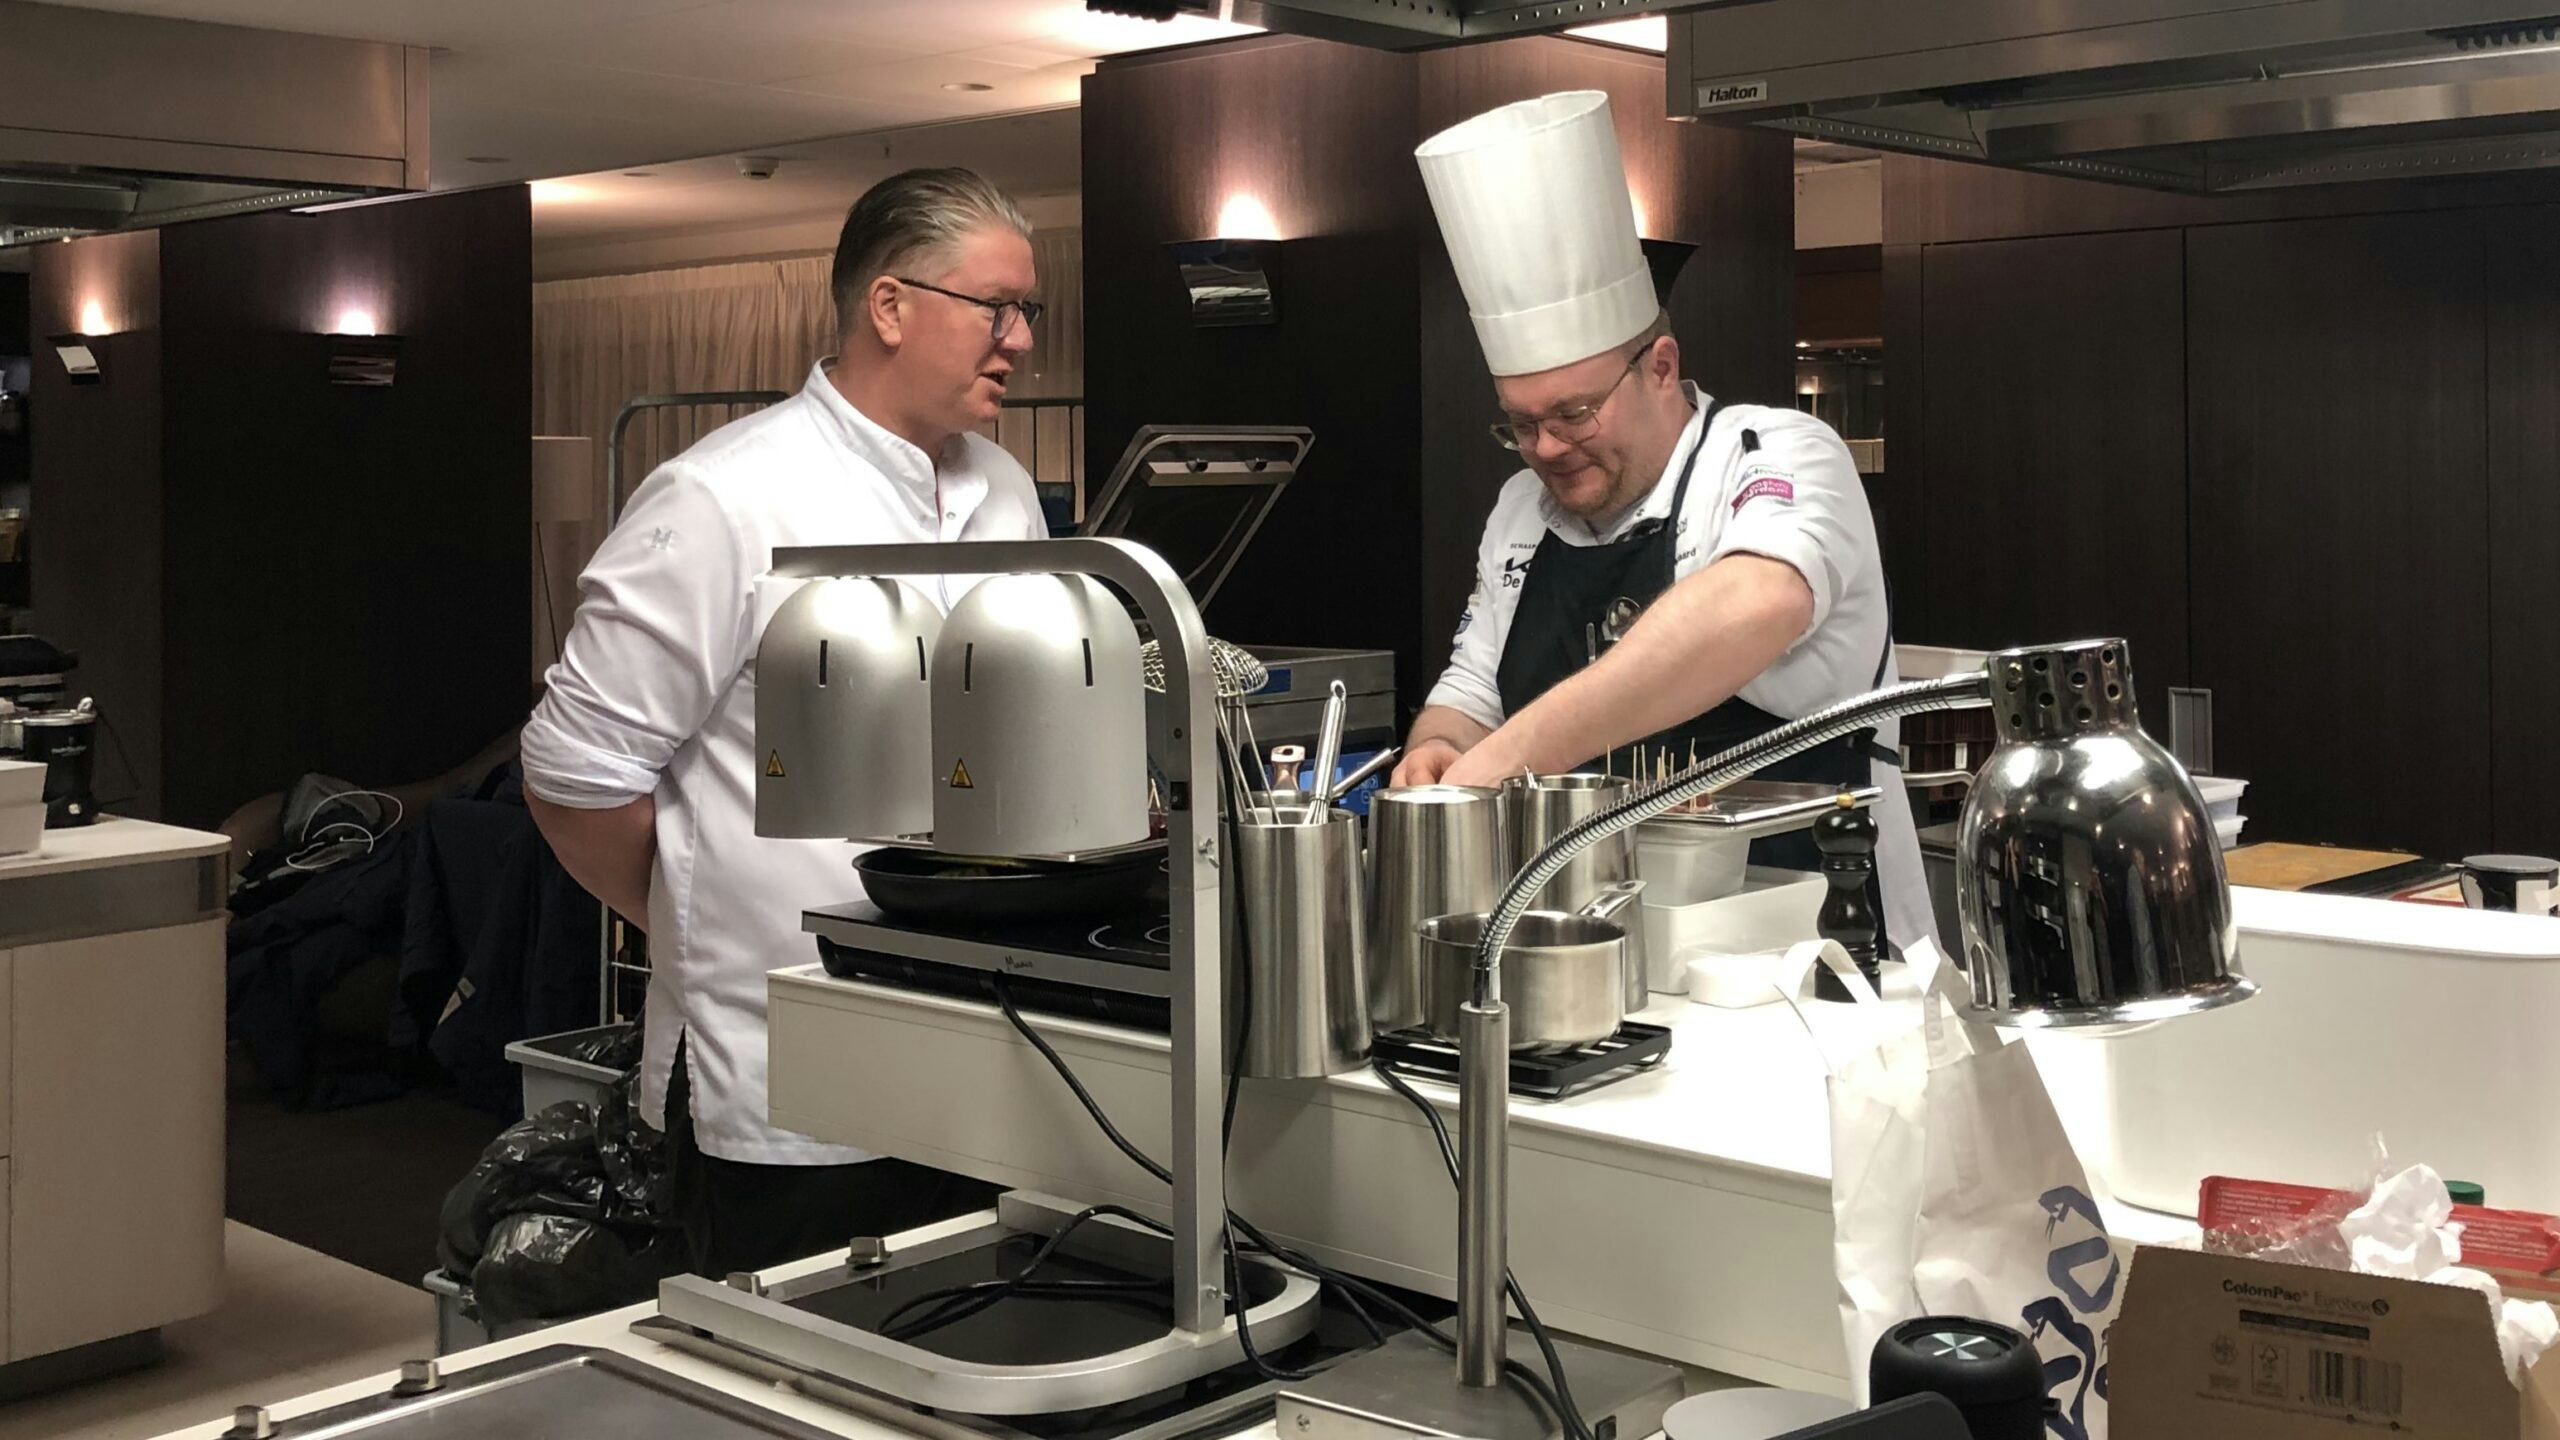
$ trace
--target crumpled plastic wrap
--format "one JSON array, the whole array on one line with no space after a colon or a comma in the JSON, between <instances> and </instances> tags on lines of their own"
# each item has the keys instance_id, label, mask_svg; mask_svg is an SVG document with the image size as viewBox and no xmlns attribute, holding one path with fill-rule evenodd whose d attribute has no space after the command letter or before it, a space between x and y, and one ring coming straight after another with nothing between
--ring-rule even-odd
<instances>
[{"instance_id":1,"label":"crumpled plastic wrap","mask_svg":"<svg viewBox=\"0 0 2560 1440\"><path fill-rule=\"evenodd\" d=\"M2508 1299L2494 1275L2460 1265L2462 1225L2453 1220L2453 1203L2444 1180L2428 1165L2394 1166L2376 1137L2372 1181L2361 1196L2347 1196L2284 1222L2211 1232L2205 1237L2207 1250L2286 1263L2456 1286L2481 1294L2491 1310L2508 1378L2520 1386L2524 1372L2560 1340L2560 1317L2548 1302Z\"/></svg>"}]
</instances>

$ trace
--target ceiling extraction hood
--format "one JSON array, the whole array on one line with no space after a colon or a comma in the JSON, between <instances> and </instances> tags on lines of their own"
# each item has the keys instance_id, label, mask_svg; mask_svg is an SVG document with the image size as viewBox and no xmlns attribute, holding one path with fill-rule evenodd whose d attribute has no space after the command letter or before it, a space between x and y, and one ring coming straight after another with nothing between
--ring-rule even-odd
<instances>
[{"instance_id":1,"label":"ceiling extraction hood","mask_svg":"<svg viewBox=\"0 0 2560 1440\"><path fill-rule=\"evenodd\" d=\"M426 51L418 48L0 0L0 247L274 208L306 206L420 189L427 183Z\"/></svg>"},{"instance_id":2,"label":"ceiling extraction hood","mask_svg":"<svg viewBox=\"0 0 2560 1440\"><path fill-rule=\"evenodd\" d=\"M1816 139L2193 193L2549 167L2560 163L2560 0L1966 0L1961 5L1910 0L1088 0L1098 8L1209 14L1382 49L1419 50L1666 14L1669 111L1675 117L1761 125Z\"/></svg>"},{"instance_id":3,"label":"ceiling extraction hood","mask_svg":"<svg viewBox=\"0 0 2560 1440\"><path fill-rule=\"evenodd\" d=\"M2536 168L2560 165L2560 0L2081 0L1984 0L1956 7L1881 0L1765 0L1671 18L1667 64L1673 114L1761 124L1811 138L2173 190L2205 193Z\"/></svg>"}]
</instances>

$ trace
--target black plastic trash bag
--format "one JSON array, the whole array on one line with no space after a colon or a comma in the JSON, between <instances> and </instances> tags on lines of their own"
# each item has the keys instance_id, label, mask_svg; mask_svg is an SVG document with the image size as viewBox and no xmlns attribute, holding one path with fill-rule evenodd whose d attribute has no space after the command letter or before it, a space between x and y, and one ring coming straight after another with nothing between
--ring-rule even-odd
<instances>
[{"instance_id":1,"label":"black plastic trash bag","mask_svg":"<svg viewBox=\"0 0 2560 1440\"><path fill-rule=\"evenodd\" d=\"M446 1196L440 1215L439 1258L449 1275L468 1277L482 1259L495 1228L508 1217L531 1213L590 1222L606 1219L607 1175L598 1147L597 1107L582 1101L563 1101L548 1107L504 1131ZM614 1209L626 1208L617 1195Z\"/></svg>"},{"instance_id":2,"label":"black plastic trash bag","mask_svg":"<svg viewBox=\"0 0 2560 1440\"><path fill-rule=\"evenodd\" d=\"M671 1228L674 1224L667 1201L669 1158L666 1137L642 1122L636 1110L638 1076L636 1069L606 1093L597 1118L596 1147L605 1186L603 1193L604 1219L627 1230Z\"/></svg>"},{"instance_id":3,"label":"black plastic trash bag","mask_svg":"<svg viewBox=\"0 0 2560 1440\"><path fill-rule=\"evenodd\" d=\"M594 1221L526 1212L500 1220L470 1278L479 1313L487 1322L500 1323L577 1315L647 1299L661 1275L659 1256L650 1252L671 1247L654 1240L639 1254L612 1229Z\"/></svg>"}]
</instances>

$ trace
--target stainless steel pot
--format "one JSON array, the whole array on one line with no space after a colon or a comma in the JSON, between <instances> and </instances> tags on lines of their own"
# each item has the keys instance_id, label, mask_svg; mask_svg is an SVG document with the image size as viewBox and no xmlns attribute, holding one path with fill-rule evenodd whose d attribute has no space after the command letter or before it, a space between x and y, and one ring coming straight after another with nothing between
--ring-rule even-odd
<instances>
[{"instance_id":1,"label":"stainless steel pot","mask_svg":"<svg viewBox=\"0 0 2560 1440\"><path fill-rule=\"evenodd\" d=\"M1422 969L1416 935L1421 923L1439 915L1489 910L1497 901L1506 875L1499 794L1493 789L1432 785L1384 789L1373 795L1370 807L1370 882L1366 929L1370 1015L1374 1030L1383 1034L1421 1024L1424 1018Z\"/></svg>"},{"instance_id":2,"label":"stainless steel pot","mask_svg":"<svg viewBox=\"0 0 2560 1440\"><path fill-rule=\"evenodd\" d=\"M1527 774L1506 780L1501 787L1509 873L1516 875L1546 846L1574 826L1624 801L1633 791L1625 778L1587 773L1562 774ZM1632 829L1602 840L1569 862L1532 902L1548 910L1575 912L1636 875L1636 835ZM1631 953L1624 1004L1629 1011L1645 1008L1650 996L1642 924L1630 923L1627 927Z\"/></svg>"},{"instance_id":3,"label":"stainless steel pot","mask_svg":"<svg viewBox=\"0 0 2560 1440\"><path fill-rule=\"evenodd\" d=\"M1629 928L1614 918L1642 894L1642 881L1628 881L1612 887L1579 912L1533 911L1521 917L1499 962L1501 998L1509 1009L1511 1049L1530 1051L1560 1050L1595 1043L1614 1034L1628 1011ZM1426 1026L1435 1037L1452 1043L1458 1039L1462 1007L1471 996L1474 956L1488 917L1483 912L1438 916L1417 927Z\"/></svg>"}]
</instances>

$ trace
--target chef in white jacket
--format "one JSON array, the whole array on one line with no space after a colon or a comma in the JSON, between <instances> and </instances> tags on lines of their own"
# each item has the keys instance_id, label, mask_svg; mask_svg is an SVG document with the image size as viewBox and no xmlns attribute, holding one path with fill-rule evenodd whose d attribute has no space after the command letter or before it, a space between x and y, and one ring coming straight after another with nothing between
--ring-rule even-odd
<instances>
[{"instance_id":1,"label":"chef in white jacket","mask_svg":"<svg viewBox=\"0 0 2560 1440\"><path fill-rule=\"evenodd\" d=\"M1605 95L1586 91L1551 95L1484 113L1426 141L1416 154L1490 370L1502 416L1493 437L1527 464L1504 485L1487 524L1453 658L1414 724L1394 782L1490 785L1522 772L1601 768L1641 777L1709 755L1895 678L1886 584L1864 487L1844 443L1824 424L1795 410L1723 402L1686 382L1642 252ZM1933 932L1919 852L1890 725L1769 768L1766 778L1883 786L1877 855L1889 941L1903 947ZM1812 869L1820 858L1803 834L1755 844L1754 861Z\"/></svg>"},{"instance_id":2,"label":"chef in white jacket","mask_svg":"<svg viewBox=\"0 0 2560 1440\"><path fill-rule=\"evenodd\" d=\"M522 742L534 818L573 876L626 917L645 917L651 955L641 1099L644 1117L670 1134L673 1193L696 1271L718 1276L841 1245L854 1234L886 1234L977 1202L971 1183L775 1128L767 1116L766 971L810 958L801 912L861 896L851 848L839 842L759 838L754 832L754 657L763 628L793 584L761 578L776 547L1045 538L1045 527L1030 477L976 428L993 419L1039 312L1028 222L1002 192L965 170L915 170L881 181L850 208L831 276L841 329L839 354L817 363L798 395L717 430L652 473L582 576L579 613ZM947 609L965 582L920 582Z\"/></svg>"}]
</instances>

